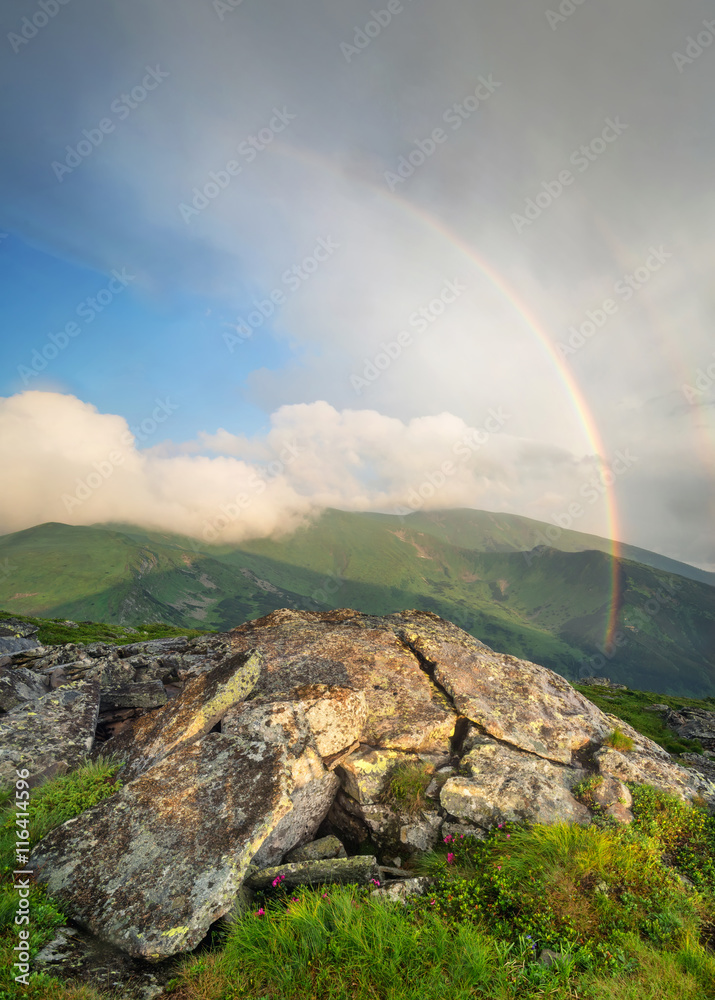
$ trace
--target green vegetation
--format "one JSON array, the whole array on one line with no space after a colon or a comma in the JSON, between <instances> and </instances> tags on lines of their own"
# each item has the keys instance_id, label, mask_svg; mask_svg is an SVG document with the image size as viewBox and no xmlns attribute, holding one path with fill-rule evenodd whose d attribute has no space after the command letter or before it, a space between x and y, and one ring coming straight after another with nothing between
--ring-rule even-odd
<instances>
[{"instance_id":1,"label":"green vegetation","mask_svg":"<svg viewBox=\"0 0 715 1000\"><path fill-rule=\"evenodd\" d=\"M0 585L0 604L14 613L60 619L107 621L123 627L158 621L183 629L224 630L283 606L319 610L346 606L377 615L413 608L430 611L452 621L494 648L542 664L570 678L604 643L611 607L614 568L607 541L563 530L552 547L531 552L544 538L539 522L507 515L460 510L399 516L326 511L319 519L286 537L248 541L240 545L207 545L185 537L123 525L84 527L48 524L0 537L0 558L13 568ZM624 559L618 565L620 588L617 628L621 641L607 668L612 678L634 687L655 687L672 694L715 695L710 653L715 616L714 576L635 549L625 554L651 560L652 566Z\"/></svg>"},{"instance_id":2,"label":"green vegetation","mask_svg":"<svg viewBox=\"0 0 715 1000\"><path fill-rule=\"evenodd\" d=\"M698 740L683 739L666 726L662 713L652 710L652 704L664 704L675 710L692 707L715 711L715 698L709 697L704 700L661 694L650 691L625 690L621 691L611 691L601 686L588 686L576 683L574 687L605 712L618 717L642 734L657 743L671 754L694 753L703 753L703 747Z\"/></svg>"},{"instance_id":3,"label":"green vegetation","mask_svg":"<svg viewBox=\"0 0 715 1000\"><path fill-rule=\"evenodd\" d=\"M252 911L225 925L219 949L185 959L180 973L168 989L173 1000L324 1000L489 1000L550 997L554 1000L673 1000L709 1000L715 993L715 957L710 949L715 903L715 818L655 789L633 787L635 823L629 828L610 823L523 827L504 823L485 839L447 837L441 849L421 856L413 867L434 879L431 891L405 906L377 901L366 888L336 886L259 894ZM555 954L551 966L538 961L545 948Z\"/></svg>"},{"instance_id":4,"label":"green vegetation","mask_svg":"<svg viewBox=\"0 0 715 1000\"><path fill-rule=\"evenodd\" d=\"M82 989L65 989L55 980L43 974L32 976L28 987L15 983L13 969L13 948L18 942L18 928L14 923L18 905L18 895L13 886L13 872L16 868L15 846L17 835L15 800L15 787L0 790L0 999L7 1000L13 998L79 1000L92 1000L92 993ZM97 763L87 763L72 773L52 780L30 792L28 816L29 843L33 845L55 827L98 803L121 787L114 777L120 765L107 760ZM29 901L32 919L27 928L30 932L29 949L32 957L52 939L54 930L66 921L60 909L47 895L42 887L31 883ZM28 789L20 787L20 794Z\"/></svg>"},{"instance_id":5,"label":"green vegetation","mask_svg":"<svg viewBox=\"0 0 715 1000\"><path fill-rule=\"evenodd\" d=\"M612 732L608 734L604 741L605 745L622 752L627 752L633 749L634 745L633 739L622 732L619 728L615 728Z\"/></svg>"},{"instance_id":6,"label":"green vegetation","mask_svg":"<svg viewBox=\"0 0 715 1000\"><path fill-rule=\"evenodd\" d=\"M205 633L201 630L188 630L158 622L143 625L133 628L88 621L67 623L65 619L46 619L16 614L0 609L0 621L12 618L38 626L37 641L48 645L71 643L89 643L100 642L121 645L162 638L184 636L191 638Z\"/></svg>"},{"instance_id":7,"label":"green vegetation","mask_svg":"<svg viewBox=\"0 0 715 1000\"><path fill-rule=\"evenodd\" d=\"M410 815L414 815L422 809L426 803L425 794L434 774L434 765L414 761L398 764L391 772L384 797L384 801L395 806Z\"/></svg>"}]
</instances>

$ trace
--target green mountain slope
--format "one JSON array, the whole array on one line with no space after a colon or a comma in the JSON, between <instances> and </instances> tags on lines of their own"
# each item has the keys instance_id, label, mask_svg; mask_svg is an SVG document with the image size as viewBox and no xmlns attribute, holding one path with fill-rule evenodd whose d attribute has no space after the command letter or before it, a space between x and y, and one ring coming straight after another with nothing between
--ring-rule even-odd
<instances>
[{"instance_id":1,"label":"green mountain slope","mask_svg":"<svg viewBox=\"0 0 715 1000\"><path fill-rule=\"evenodd\" d=\"M345 606L380 615L416 606L448 618L496 649L544 664L571 679L603 673L632 687L698 697L715 694L715 588L705 582L626 558L613 562L604 539L562 531L551 548L540 544L538 533L548 527L526 518L460 510L406 516L330 511L287 538L254 540L240 545L209 546L181 536L118 524L84 527L48 524L0 537L0 606L19 613L134 625L146 621L206 629L226 629L282 606L319 610ZM612 646L604 647L612 608L614 572L618 584ZM600 547L582 548L593 539Z\"/></svg>"}]
</instances>

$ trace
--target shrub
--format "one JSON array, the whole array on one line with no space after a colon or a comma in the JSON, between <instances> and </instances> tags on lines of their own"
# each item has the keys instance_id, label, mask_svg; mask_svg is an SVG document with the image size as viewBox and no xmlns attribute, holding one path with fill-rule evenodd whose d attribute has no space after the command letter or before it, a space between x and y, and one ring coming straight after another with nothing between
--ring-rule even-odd
<instances>
[{"instance_id":1,"label":"shrub","mask_svg":"<svg viewBox=\"0 0 715 1000\"><path fill-rule=\"evenodd\" d=\"M624 734L620 729L616 728L604 739L604 744L612 748L623 752L632 750L634 746L632 738Z\"/></svg>"}]
</instances>

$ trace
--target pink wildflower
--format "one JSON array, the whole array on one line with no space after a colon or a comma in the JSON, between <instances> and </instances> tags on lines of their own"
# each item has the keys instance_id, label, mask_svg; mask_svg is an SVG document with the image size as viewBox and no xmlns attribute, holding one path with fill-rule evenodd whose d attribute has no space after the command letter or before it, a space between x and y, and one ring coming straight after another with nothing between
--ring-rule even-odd
<instances>
[{"instance_id":1,"label":"pink wildflower","mask_svg":"<svg viewBox=\"0 0 715 1000\"><path fill-rule=\"evenodd\" d=\"M448 835L444 837L444 843L448 844L449 843L453 842L454 838L452 835Z\"/></svg>"},{"instance_id":2,"label":"pink wildflower","mask_svg":"<svg viewBox=\"0 0 715 1000\"><path fill-rule=\"evenodd\" d=\"M260 907L258 911L256 911L255 915L259 916L263 916L265 913L265 912L264 908Z\"/></svg>"},{"instance_id":3,"label":"pink wildflower","mask_svg":"<svg viewBox=\"0 0 715 1000\"><path fill-rule=\"evenodd\" d=\"M455 856L455 855L451 852L447 854L447 862L448 864L452 864L454 860Z\"/></svg>"}]
</instances>

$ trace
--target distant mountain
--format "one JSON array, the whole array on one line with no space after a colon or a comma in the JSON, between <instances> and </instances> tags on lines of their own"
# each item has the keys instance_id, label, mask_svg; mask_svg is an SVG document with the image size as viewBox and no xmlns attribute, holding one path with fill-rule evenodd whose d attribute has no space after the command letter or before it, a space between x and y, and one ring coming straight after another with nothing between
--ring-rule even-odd
<instances>
[{"instance_id":1,"label":"distant mountain","mask_svg":"<svg viewBox=\"0 0 715 1000\"><path fill-rule=\"evenodd\" d=\"M633 688L702 697L715 694L715 576L639 548L626 547L614 565L608 540L575 532L557 530L528 518L469 510L397 515L328 511L313 523L282 539L261 539L236 545L207 545L182 536L119 524L73 527L52 522L0 537L0 608L18 613L131 625L161 621L186 628L226 629L284 606L320 610L345 606L380 615L413 607L429 610L453 621L494 648L546 665L572 680L589 673L604 674ZM616 578L615 645L604 649Z\"/></svg>"}]
</instances>

